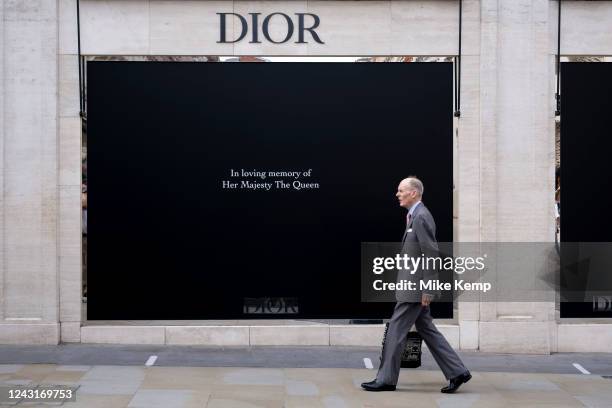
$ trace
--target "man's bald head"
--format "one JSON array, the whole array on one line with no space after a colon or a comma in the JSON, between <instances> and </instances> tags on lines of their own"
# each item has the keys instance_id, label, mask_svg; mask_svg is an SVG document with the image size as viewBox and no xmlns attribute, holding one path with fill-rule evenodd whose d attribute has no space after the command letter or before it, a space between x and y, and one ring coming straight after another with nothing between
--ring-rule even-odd
<instances>
[{"instance_id":1,"label":"man's bald head","mask_svg":"<svg viewBox=\"0 0 612 408\"><path fill-rule=\"evenodd\" d=\"M424 187L422 182L415 176L410 176L402 180L400 184L404 184L409 188L418 192L419 197L422 197L424 191Z\"/></svg>"},{"instance_id":2,"label":"man's bald head","mask_svg":"<svg viewBox=\"0 0 612 408\"><path fill-rule=\"evenodd\" d=\"M404 179L400 182L396 196L398 198L400 206L409 209L415 203L421 199L423 194L424 189L423 184L416 176L410 176Z\"/></svg>"}]
</instances>

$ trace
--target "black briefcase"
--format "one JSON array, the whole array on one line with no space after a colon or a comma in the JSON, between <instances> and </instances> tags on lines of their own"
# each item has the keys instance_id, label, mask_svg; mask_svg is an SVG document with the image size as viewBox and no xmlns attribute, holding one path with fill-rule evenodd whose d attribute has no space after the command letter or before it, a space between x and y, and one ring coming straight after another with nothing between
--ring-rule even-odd
<instances>
[{"instance_id":1,"label":"black briefcase","mask_svg":"<svg viewBox=\"0 0 612 408\"><path fill-rule=\"evenodd\" d=\"M408 333L407 339L406 346L402 354L401 361L401 368L417 368L421 366L422 344L422 338L418 332L412 332L412 331ZM384 350L389 323L386 323L383 338L382 346ZM382 353L381 356L382 359Z\"/></svg>"}]
</instances>

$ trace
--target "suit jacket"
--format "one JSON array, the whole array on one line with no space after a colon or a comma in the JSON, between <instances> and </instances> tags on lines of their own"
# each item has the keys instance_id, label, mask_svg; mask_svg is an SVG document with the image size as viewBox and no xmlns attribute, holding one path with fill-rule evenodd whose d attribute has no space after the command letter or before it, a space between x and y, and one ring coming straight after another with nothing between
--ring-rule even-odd
<instances>
[{"instance_id":1,"label":"suit jacket","mask_svg":"<svg viewBox=\"0 0 612 408\"><path fill-rule=\"evenodd\" d=\"M396 299L400 302L421 302L423 292L436 296L438 292L434 290L426 290L422 291L420 288L420 281L434 280L438 279L438 271L431 263L429 268L425 267L424 263L426 257L439 257L438 245L436 239L436 226L433 217L422 201L414 210L410 222L407 226L402 241L402 254L405 254L412 258L422 258L421 262L412 274L412 269L408 270L403 269L398 271L397 281L405 280L415 282L416 290L410 291L406 290L396 291Z\"/></svg>"}]
</instances>

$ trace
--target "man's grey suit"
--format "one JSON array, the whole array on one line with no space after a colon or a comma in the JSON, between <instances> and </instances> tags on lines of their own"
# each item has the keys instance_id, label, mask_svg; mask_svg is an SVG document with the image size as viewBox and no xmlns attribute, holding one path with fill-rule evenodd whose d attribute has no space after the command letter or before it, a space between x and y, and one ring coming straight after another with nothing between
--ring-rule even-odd
<instances>
[{"instance_id":1,"label":"man's grey suit","mask_svg":"<svg viewBox=\"0 0 612 408\"><path fill-rule=\"evenodd\" d=\"M423 307L421 303L422 291L396 291L397 302L392 316L390 320L380 366L376 379L377 383L383 384L396 385L398 381L402 353L405 348L408 333L413 324L427 345L434 358L448 380L460 376L468 371L459 357L433 323L429 307ZM421 201L415 208L410 221L403 236L402 252L411 257L434 257L438 256L438 246L435 236L436 228L433 216ZM398 271L398 280L405 279L417 282L421 279L437 279L437 270L418 268L412 276L407 270Z\"/></svg>"}]
</instances>

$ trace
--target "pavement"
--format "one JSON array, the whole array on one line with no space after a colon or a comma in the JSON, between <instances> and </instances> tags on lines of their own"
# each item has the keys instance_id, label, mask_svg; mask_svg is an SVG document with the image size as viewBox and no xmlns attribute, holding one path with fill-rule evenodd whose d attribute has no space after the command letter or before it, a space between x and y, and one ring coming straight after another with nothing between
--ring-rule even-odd
<instances>
[{"instance_id":1,"label":"pavement","mask_svg":"<svg viewBox=\"0 0 612 408\"><path fill-rule=\"evenodd\" d=\"M453 395L440 394L439 389L447 383L429 353L424 350L422 367L415 369L402 369L396 392L371 393L360 390L359 383L374 379L379 356L379 348L331 347L269 347L227 348L172 346L74 345L53 346L0 346L0 385L36 387L51 385L72 387L76 394L75 401L36 403L25 400L11 400L12 406L109 408L120 407L172 408L177 407L239 408L244 407L444 407L612 407L612 353L582 353L543 355L519 355L460 352L462 358L473 374L473 379Z\"/></svg>"}]
</instances>

